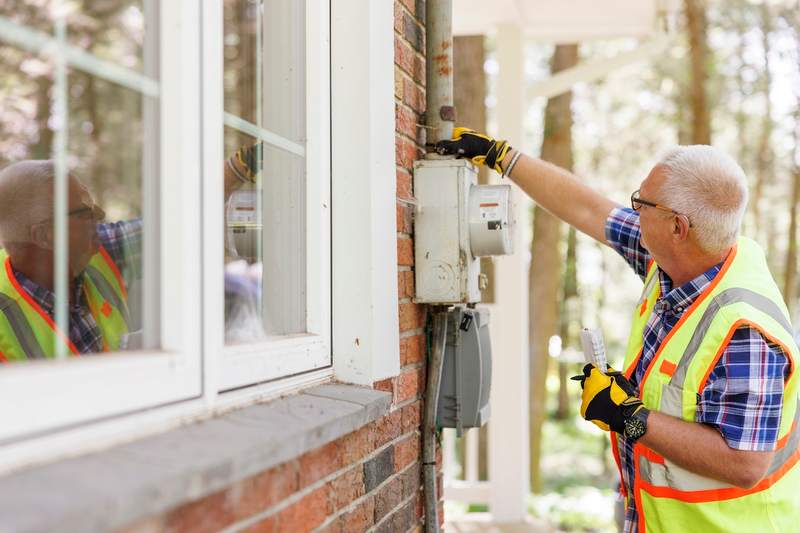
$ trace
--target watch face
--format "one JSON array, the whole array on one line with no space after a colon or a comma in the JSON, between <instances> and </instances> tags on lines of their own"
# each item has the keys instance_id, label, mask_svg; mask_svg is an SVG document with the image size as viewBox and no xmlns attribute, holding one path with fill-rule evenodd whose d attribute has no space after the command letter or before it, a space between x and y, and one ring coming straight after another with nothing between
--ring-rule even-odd
<instances>
[{"instance_id":1,"label":"watch face","mask_svg":"<svg viewBox=\"0 0 800 533\"><path fill-rule=\"evenodd\" d=\"M646 430L646 426L645 422L637 417L632 417L626 421L625 426L625 437L631 439L637 439L643 435Z\"/></svg>"}]
</instances>

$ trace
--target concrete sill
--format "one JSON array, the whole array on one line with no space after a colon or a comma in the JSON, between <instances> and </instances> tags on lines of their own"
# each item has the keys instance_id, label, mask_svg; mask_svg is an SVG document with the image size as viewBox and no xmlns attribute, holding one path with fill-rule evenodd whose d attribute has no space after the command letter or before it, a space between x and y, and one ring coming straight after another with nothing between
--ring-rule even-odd
<instances>
[{"instance_id":1,"label":"concrete sill","mask_svg":"<svg viewBox=\"0 0 800 533\"><path fill-rule=\"evenodd\" d=\"M305 390L301 393L234 411L213 419L183 427L97 453L26 470L0 478L0 532L77 531L105 531L123 526L137 519L163 512L178 505L213 493L238 481L303 454L355 430L387 413L391 402L391 394L366 388L339 384L326 384Z\"/></svg>"}]
</instances>

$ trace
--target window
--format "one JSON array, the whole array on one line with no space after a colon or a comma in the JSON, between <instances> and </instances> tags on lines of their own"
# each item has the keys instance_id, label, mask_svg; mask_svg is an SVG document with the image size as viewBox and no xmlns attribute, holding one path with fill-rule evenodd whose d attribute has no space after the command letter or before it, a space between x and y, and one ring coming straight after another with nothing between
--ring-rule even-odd
<instances>
[{"instance_id":1,"label":"window","mask_svg":"<svg viewBox=\"0 0 800 533\"><path fill-rule=\"evenodd\" d=\"M0 6L0 60L2 67L0 126L0 204L0 237L3 268L0 278L0 351L5 362L0 369L0 402L9 407L0 411L0 443L14 443L46 431L196 396L201 392L200 351L197 339L200 325L197 266L200 256L197 209L199 203L197 151L199 144L197 113L186 105L197 104L195 66L199 60L185 54L197 37L190 23L177 31L160 33L159 25L172 25L185 14L150 0L85 3L28 0Z\"/></svg>"},{"instance_id":2,"label":"window","mask_svg":"<svg viewBox=\"0 0 800 533\"><path fill-rule=\"evenodd\" d=\"M330 365L330 242L329 92L319 80L326 79L329 66L327 10L322 2L242 0L224 0L224 142L226 155L226 214L224 283L225 297L225 339L227 347L222 365L220 386L224 390Z\"/></svg>"},{"instance_id":3,"label":"window","mask_svg":"<svg viewBox=\"0 0 800 533\"><path fill-rule=\"evenodd\" d=\"M0 174L0 189L15 180L17 197L0 197L0 243L16 269L17 294L27 306L13 317L0 301L0 333L14 336L8 347L0 339L0 403L13 408L0 409L0 472L15 460L42 460L86 444L85 434L111 441L190 417L205 416L245 395L258 396L332 376L331 313L330 7L328 2L285 0L208 0L77 2L54 0L23 0L0 6L0 172L19 171L21 177ZM42 190L32 195L29 180L39 172ZM44 268L28 270L29 262Z\"/></svg>"}]
</instances>

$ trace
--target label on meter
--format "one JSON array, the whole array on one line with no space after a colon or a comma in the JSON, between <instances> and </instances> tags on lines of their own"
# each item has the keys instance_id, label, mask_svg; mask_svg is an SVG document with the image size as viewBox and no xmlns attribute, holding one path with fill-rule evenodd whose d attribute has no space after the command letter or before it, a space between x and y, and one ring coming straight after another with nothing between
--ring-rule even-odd
<instances>
[{"instance_id":1,"label":"label on meter","mask_svg":"<svg viewBox=\"0 0 800 533\"><path fill-rule=\"evenodd\" d=\"M483 195L482 202L479 204L480 218L487 221L487 226L489 230L498 230L502 228L502 216L500 198L499 192L493 191L488 191Z\"/></svg>"}]
</instances>

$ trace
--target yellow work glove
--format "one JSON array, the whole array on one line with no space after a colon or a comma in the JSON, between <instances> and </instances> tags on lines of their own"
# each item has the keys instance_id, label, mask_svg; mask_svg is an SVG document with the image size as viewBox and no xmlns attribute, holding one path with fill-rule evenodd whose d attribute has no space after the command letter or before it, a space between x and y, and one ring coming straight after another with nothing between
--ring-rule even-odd
<instances>
[{"instance_id":1,"label":"yellow work glove","mask_svg":"<svg viewBox=\"0 0 800 533\"><path fill-rule=\"evenodd\" d=\"M507 141L494 139L485 134L461 127L456 127L453 131L453 139L437 142L434 150L441 155L453 155L466 158L478 165L484 165L502 174L501 162L511 148Z\"/></svg>"},{"instance_id":2,"label":"yellow work glove","mask_svg":"<svg viewBox=\"0 0 800 533\"><path fill-rule=\"evenodd\" d=\"M263 159L263 143L259 142L254 144L240 147L228 160L227 164L234 174L238 178L245 183L255 183L259 177L262 169Z\"/></svg>"},{"instance_id":3,"label":"yellow work glove","mask_svg":"<svg viewBox=\"0 0 800 533\"><path fill-rule=\"evenodd\" d=\"M614 431L621 434L625 434L625 422L636 413L644 408L642 401L635 394L634 388L622 374L609 368L606 374L590 363L583 368L583 374L570 378L581 382L583 391L580 413L583 418L593 423L605 431Z\"/></svg>"}]
</instances>

